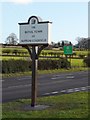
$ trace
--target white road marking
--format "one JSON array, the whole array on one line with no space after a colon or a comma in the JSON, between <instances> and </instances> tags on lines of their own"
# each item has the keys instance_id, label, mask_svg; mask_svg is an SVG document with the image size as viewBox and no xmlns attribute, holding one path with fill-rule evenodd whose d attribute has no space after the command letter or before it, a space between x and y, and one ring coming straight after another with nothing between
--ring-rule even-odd
<instances>
[{"instance_id":1,"label":"white road marking","mask_svg":"<svg viewBox=\"0 0 90 120\"><path fill-rule=\"evenodd\" d=\"M56 78L50 78L53 79L58 79Z\"/></svg>"},{"instance_id":2,"label":"white road marking","mask_svg":"<svg viewBox=\"0 0 90 120\"><path fill-rule=\"evenodd\" d=\"M31 79L31 77L29 78L20 78L16 80L26 80Z\"/></svg>"},{"instance_id":3,"label":"white road marking","mask_svg":"<svg viewBox=\"0 0 90 120\"><path fill-rule=\"evenodd\" d=\"M52 78L50 79L56 79L65 78L63 77L54 77Z\"/></svg>"},{"instance_id":4,"label":"white road marking","mask_svg":"<svg viewBox=\"0 0 90 120\"><path fill-rule=\"evenodd\" d=\"M72 89L68 89L67 91L68 93L73 92L75 91Z\"/></svg>"},{"instance_id":5,"label":"white road marking","mask_svg":"<svg viewBox=\"0 0 90 120\"><path fill-rule=\"evenodd\" d=\"M76 92L80 91L80 88L74 88L75 93Z\"/></svg>"},{"instance_id":6,"label":"white road marking","mask_svg":"<svg viewBox=\"0 0 90 120\"><path fill-rule=\"evenodd\" d=\"M64 93L66 92L66 90L62 90L59 92Z\"/></svg>"},{"instance_id":7,"label":"white road marking","mask_svg":"<svg viewBox=\"0 0 90 120\"><path fill-rule=\"evenodd\" d=\"M88 88L84 87L81 87L81 90L86 90Z\"/></svg>"},{"instance_id":8,"label":"white road marking","mask_svg":"<svg viewBox=\"0 0 90 120\"><path fill-rule=\"evenodd\" d=\"M66 76L66 78L70 79L75 78L75 76Z\"/></svg>"},{"instance_id":9,"label":"white road marking","mask_svg":"<svg viewBox=\"0 0 90 120\"><path fill-rule=\"evenodd\" d=\"M52 92L43 94L44 95L48 95L60 93L57 91Z\"/></svg>"},{"instance_id":10,"label":"white road marking","mask_svg":"<svg viewBox=\"0 0 90 120\"><path fill-rule=\"evenodd\" d=\"M75 74L64 74L67 76L73 76Z\"/></svg>"},{"instance_id":11,"label":"white road marking","mask_svg":"<svg viewBox=\"0 0 90 120\"><path fill-rule=\"evenodd\" d=\"M26 85L28 84L24 85L22 85L16 86L10 86L6 88L17 88L20 87L18 88L23 87L31 86L31 84Z\"/></svg>"},{"instance_id":12,"label":"white road marking","mask_svg":"<svg viewBox=\"0 0 90 120\"><path fill-rule=\"evenodd\" d=\"M57 91L53 91L55 92L51 92L51 94L56 94L60 92Z\"/></svg>"},{"instance_id":13,"label":"white road marking","mask_svg":"<svg viewBox=\"0 0 90 120\"><path fill-rule=\"evenodd\" d=\"M45 95L50 95L50 93L44 93L46 94L42 94Z\"/></svg>"},{"instance_id":14,"label":"white road marking","mask_svg":"<svg viewBox=\"0 0 90 120\"><path fill-rule=\"evenodd\" d=\"M87 90L85 89L90 88L90 86L86 86L86 87L75 88L69 89L58 91L56 91L48 93L42 94L44 95L48 95L61 93L69 93L74 92L78 92L82 90Z\"/></svg>"}]
</instances>

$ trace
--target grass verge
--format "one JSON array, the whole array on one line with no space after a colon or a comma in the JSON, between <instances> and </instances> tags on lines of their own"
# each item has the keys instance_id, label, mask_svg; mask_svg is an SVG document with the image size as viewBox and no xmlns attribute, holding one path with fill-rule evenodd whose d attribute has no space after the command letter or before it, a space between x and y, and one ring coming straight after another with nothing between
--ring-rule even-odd
<instances>
[{"instance_id":1,"label":"grass verge","mask_svg":"<svg viewBox=\"0 0 90 120\"><path fill-rule=\"evenodd\" d=\"M45 97L41 97L37 99L37 104L48 105L49 107L47 109L39 111L35 110L36 111L26 110L23 108L27 105L30 105L31 101L30 99L24 99L18 100L13 102L3 103L2 108L2 114L3 118L88 118L88 92L75 92L77 93L68 94L53 96Z\"/></svg>"},{"instance_id":2,"label":"grass verge","mask_svg":"<svg viewBox=\"0 0 90 120\"><path fill-rule=\"evenodd\" d=\"M52 74L56 73L69 72L83 71L85 71L89 69L85 67L74 67L76 68L66 69L61 69L47 70L38 70L38 73L39 75L44 74ZM32 74L31 70L30 72L21 72L17 73L3 74L2 75L0 74L4 79L5 78L10 77L14 77L18 76L16 77L21 76L27 76Z\"/></svg>"}]
</instances>

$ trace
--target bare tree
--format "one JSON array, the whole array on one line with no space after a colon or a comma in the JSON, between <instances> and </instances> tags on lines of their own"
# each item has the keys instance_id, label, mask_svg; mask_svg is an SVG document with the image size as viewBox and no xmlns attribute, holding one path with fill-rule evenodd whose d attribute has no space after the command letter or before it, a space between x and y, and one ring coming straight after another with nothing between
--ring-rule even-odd
<instances>
[{"instance_id":1,"label":"bare tree","mask_svg":"<svg viewBox=\"0 0 90 120\"><path fill-rule=\"evenodd\" d=\"M81 49L88 49L89 38L81 38L80 37L76 38L76 39L78 43L78 47Z\"/></svg>"},{"instance_id":2,"label":"bare tree","mask_svg":"<svg viewBox=\"0 0 90 120\"><path fill-rule=\"evenodd\" d=\"M5 43L8 44L16 45L18 43L18 39L15 33L11 33L6 39Z\"/></svg>"}]
</instances>

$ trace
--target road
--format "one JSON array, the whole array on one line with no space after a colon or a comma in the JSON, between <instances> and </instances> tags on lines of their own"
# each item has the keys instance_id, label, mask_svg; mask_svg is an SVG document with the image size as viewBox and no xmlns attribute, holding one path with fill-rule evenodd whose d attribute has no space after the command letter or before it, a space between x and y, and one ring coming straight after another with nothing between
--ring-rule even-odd
<instances>
[{"instance_id":1,"label":"road","mask_svg":"<svg viewBox=\"0 0 90 120\"><path fill-rule=\"evenodd\" d=\"M68 93L83 91L87 91L90 88L88 84L88 72L86 71L83 71L79 72L63 73L52 74L42 75L38 75L38 89L37 94L38 98L40 96L45 96L61 94ZM3 78L2 81L2 101L5 102L14 100L22 98L30 98L31 96L31 76L25 76L23 77L6 78Z\"/></svg>"}]
</instances>

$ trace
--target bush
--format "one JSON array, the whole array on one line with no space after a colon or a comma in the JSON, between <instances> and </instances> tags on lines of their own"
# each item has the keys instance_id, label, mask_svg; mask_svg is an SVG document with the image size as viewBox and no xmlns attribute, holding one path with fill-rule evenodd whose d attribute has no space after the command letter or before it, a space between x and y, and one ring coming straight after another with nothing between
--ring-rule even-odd
<instances>
[{"instance_id":1,"label":"bush","mask_svg":"<svg viewBox=\"0 0 90 120\"><path fill-rule=\"evenodd\" d=\"M80 59L81 58L84 58L86 56L83 54L79 54Z\"/></svg>"},{"instance_id":2,"label":"bush","mask_svg":"<svg viewBox=\"0 0 90 120\"><path fill-rule=\"evenodd\" d=\"M29 54L27 50L26 49L16 48L3 48L2 51L2 55L10 55L8 54L15 55L20 55L25 56L26 55L27 56Z\"/></svg>"},{"instance_id":3,"label":"bush","mask_svg":"<svg viewBox=\"0 0 90 120\"><path fill-rule=\"evenodd\" d=\"M11 53L11 50L9 49L2 49L2 54L7 54L7 55Z\"/></svg>"},{"instance_id":4,"label":"bush","mask_svg":"<svg viewBox=\"0 0 90 120\"><path fill-rule=\"evenodd\" d=\"M83 59L85 60L83 60L86 65L86 66L90 67L90 53L88 56Z\"/></svg>"},{"instance_id":5,"label":"bush","mask_svg":"<svg viewBox=\"0 0 90 120\"><path fill-rule=\"evenodd\" d=\"M30 71L31 69L31 62L30 61L22 60L16 60L13 59L9 60L3 60L2 63L2 73L12 73L19 72Z\"/></svg>"},{"instance_id":6,"label":"bush","mask_svg":"<svg viewBox=\"0 0 90 120\"><path fill-rule=\"evenodd\" d=\"M18 53L18 49L14 49L12 52L12 54L13 54L17 55Z\"/></svg>"},{"instance_id":7,"label":"bush","mask_svg":"<svg viewBox=\"0 0 90 120\"><path fill-rule=\"evenodd\" d=\"M9 60L3 60L2 63L2 73L11 73L20 72L31 71L31 67L32 63L31 61L23 60L16 60L13 59ZM65 59L61 58L63 59L55 60L50 60L52 59L44 60L39 60L38 63L38 69L41 70L49 70L53 69L66 68L70 67L70 62L69 62Z\"/></svg>"}]
</instances>

